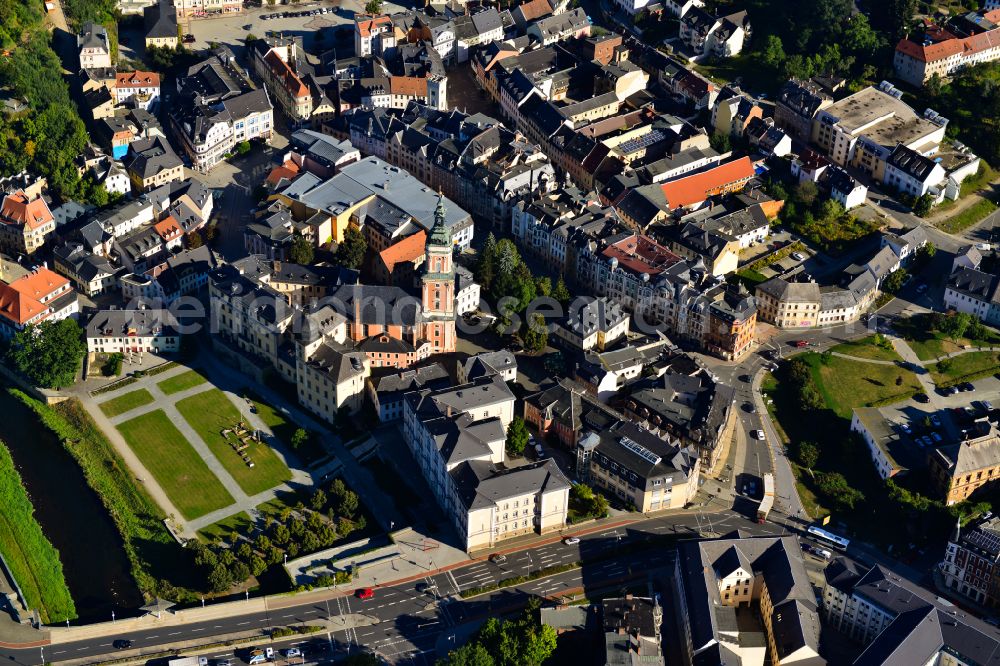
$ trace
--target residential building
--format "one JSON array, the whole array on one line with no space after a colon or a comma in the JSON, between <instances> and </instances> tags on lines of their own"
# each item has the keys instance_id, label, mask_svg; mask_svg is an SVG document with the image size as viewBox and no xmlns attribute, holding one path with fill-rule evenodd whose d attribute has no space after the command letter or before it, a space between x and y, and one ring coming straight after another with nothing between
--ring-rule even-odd
<instances>
[{"instance_id":1,"label":"residential building","mask_svg":"<svg viewBox=\"0 0 1000 666\"><path fill-rule=\"evenodd\" d=\"M943 186L946 175L944 168L933 160L901 144L895 148L887 159L883 178L883 182L901 192L916 198L930 193L937 201L944 197Z\"/></svg>"},{"instance_id":2,"label":"residential building","mask_svg":"<svg viewBox=\"0 0 1000 666\"><path fill-rule=\"evenodd\" d=\"M679 40L684 49L683 54L696 63L709 57L724 59L741 53L745 42L752 33L747 11L740 11L724 16L716 16L698 7L692 7L681 16L679 24Z\"/></svg>"},{"instance_id":3,"label":"residential building","mask_svg":"<svg viewBox=\"0 0 1000 666\"><path fill-rule=\"evenodd\" d=\"M243 3L239 0L172 0L175 7L179 18L195 16L195 17L212 16L223 14L228 14L241 12L245 9Z\"/></svg>"},{"instance_id":4,"label":"residential building","mask_svg":"<svg viewBox=\"0 0 1000 666\"><path fill-rule=\"evenodd\" d=\"M997 325L1000 321L1000 279L995 275L973 268L960 266L954 270L948 278L943 297L943 305L947 309L974 315L989 325Z\"/></svg>"},{"instance_id":5,"label":"residential building","mask_svg":"<svg viewBox=\"0 0 1000 666\"><path fill-rule=\"evenodd\" d=\"M362 407L366 382L371 373L371 364L364 352L354 351L324 339L305 359L299 351L296 358L296 385L299 403L329 423L335 423L343 412L351 414L357 413Z\"/></svg>"},{"instance_id":6,"label":"residential building","mask_svg":"<svg viewBox=\"0 0 1000 666\"><path fill-rule=\"evenodd\" d=\"M628 332L630 317L618 304L609 301L605 298L577 298L570 305L570 310L566 317L555 322L553 331L557 339L566 343L570 348L583 351L596 350L603 351L625 336Z\"/></svg>"},{"instance_id":7,"label":"residential building","mask_svg":"<svg viewBox=\"0 0 1000 666\"><path fill-rule=\"evenodd\" d=\"M77 46L80 68L86 70L105 68L112 68L113 64L111 60L111 50L106 28L102 25L91 22L87 22L82 25L81 31L77 38Z\"/></svg>"},{"instance_id":8,"label":"residential building","mask_svg":"<svg viewBox=\"0 0 1000 666\"><path fill-rule=\"evenodd\" d=\"M826 567L823 594L823 616L828 625L863 644L865 648L853 662L857 666L893 663L921 664L940 663L967 664L988 663L1000 646L1000 631L943 599L878 565L866 570L846 559L837 558Z\"/></svg>"},{"instance_id":9,"label":"residential building","mask_svg":"<svg viewBox=\"0 0 1000 666\"><path fill-rule=\"evenodd\" d=\"M622 666L639 663L651 666L666 666L661 645L661 626L663 622L663 612L657 599L638 597L629 594L624 597L603 599L601 603L601 615L604 639L604 664L611 666Z\"/></svg>"},{"instance_id":10,"label":"residential building","mask_svg":"<svg viewBox=\"0 0 1000 666\"><path fill-rule=\"evenodd\" d=\"M566 12L541 18L527 25L525 32L528 37L533 39L543 46L547 46L563 40L576 39L590 35L591 27L590 21L582 8L575 8Z\"/></svg>"},{"instance_id":11,"label":"residential building","mask_svg":"<svg viewBox=\"0 0 1000 666\"><path fill-rule=\"evenodd\" d=\"M131 101L136 107L147 110L159 101L160 91L160 75L154 72L138 71L116 73L115 83L111 90L113 100L116 105L121 105Z\"/></svg>"},{"instance_id":12,"label":"residential building","mask_svg":"<svg viewBox=\"0 0 1000 666\"><path fill-rule=\"evenodd\" d=\"M458 383L463 384L473 382L483 377L499 376L506 382L516 381L517 371L517 363L515 354L505 349L495 351L483 352L469 357L457 363L456 374Z\"/></svg>"},{"instance_id":13,"label":"residential building","mask_svg":"<svg viewBox=\"0 0 1000 666\"><path fill-rule=\"evenodd\" d=\"M815 594L804 566L798 540L792 536L776 537L750 536L738 531L729 537L680 543L670 577L675 606L674 613L681 638L681 659L684 664L804 664L822 666L827 662L819 655L821 627Z\"/></svg>"},{"instance_id":14,"label":"residential building","mask_svg":"<svg viewBox=\"0 0 1000 666\"><path fill-rule=\"evenodd\" d=\"M179 42L178 18L176 10L170 0L159 0L154 4L143 9L145 32L145 47L168 48L175 49Z\"/></svg>"},{"instance_id":15,"label":"residential building","mask_svg":"<svg viewBox=\"0 0 1000 666\"><path fill-rule=\"evenodd\" d=\"M590 457L590 484L617 501L633 507L643 513L671 508L684 508L692 501L699 487L700 458L695 447L674 444L630 422L620 422L607 430L597 433L600 440Z\"/></svg>"},{"instance_id":16,"label":"residential building","mask_svg":"<svg viewBox=\"0 0 1000 666\"><path fill-rule=\"evenodd\" d=\"M853 410L851 425L851 431L858 434L867 446L877 473L884 480L908 472L906 467L897 462L896 455L900 446L913 446L910 442L901 442L898 434L877 408L860 407Z\"/></svg>"},{"instance_id":17,"label":"residential building","mask_svg":"<svg viewBox=\"0 0 1000 666\"><path fill-rule=\"evenodd\" d=\"M436 391L453 385L451 378L442 364L432 363L424 366L374 375L368 378L367 387L368 395L381 422L385 423L402 419L404 396L413 391L427 390Z\"/></svg>"},{"instance_id":18,"label":"residential building","mask_svg":"<svg viewBox=\"0 0 1000 666\"><path fill-rule=\"evenodd\" d=\"M1000 435L994 425L988 422L977 422L974 428L964 434L959 441L947 442L930 453L929 470L932 484L940 497L948 506L963 501L978 489L1000 478Z\"/></svg>"},{"instance_id":19,"label":"residential building","mask_svg":"<svg viewBox=\"0 0 1000 666\"><path fill-rule=\"evenodd\" d=\"M115 287L120 270L116 267L105 257L96 255L86 250L81 242L68 242L53 249L53 267L56 271L69 278L79 292L91 297L104 293Z\"/></svg>"},{"instance_id":20,"label":"residential building","mask_svg":"<svg viewBox=\"0 0 1000 666\"><path fill-rule=\"evenodd\" d=\"M694 174L665 182L660 186L669 209L698 208L711 197L740 191L747 186L754 174L753 166L748 156L720 164Z\"/></svg>"},{"instance_id":21,"label":"residential building","mask_svg":"<svg viewBox=\"0 0 1000 666\"><path fill-rule=\"evenodd\" d=\"M499 375L472 383L435 391L424 389L404 396L404 437L445 516L451 521L467 551L491 548L507 539L531 533L545 534L565 528L569 496L570 483L552 460L511 468L505 468L505 431L513 417L514 397Z\"/></svg>"},{"instance_id":22,"label":"residential building","mask_svg":"<svg viewBox=\"0 0 1000 666\"><path fill-rule=\"evenodd\" d=\"M0 209L0 249L11 254L32 254L41 248L56 229L56 221L45 200L39 196L32 197L21 188L4 194Z\"/></svg>"},{"instance_id":23,"label":"residential building","mask_svg":"<svg viewBox=\"0 0 1000 666\"><path fill-rule=\"evenodd\" d=\"M756 286L755 295L760 319L781 328L800 328L813 327L818 326L821 302L820 287L814 282L792 282L779 278L773 278Z\"/></svg>"},{"instance_id":24,"label":"residential building","mask_svg":"<svg viewBox=\"0 0 1000 666\"><path fill-rule=\"evenodd\" d=\"M131 143L127 154L123 160L123 164L129 175L134 191L145 192L183 178L183 163L165 139L159 136L136 140Z\"/></svg>"},{"instance_id":25,"label":"residential building","mask_svg":"<svg viewBox=\"0 0 1000 666\"><path fill-rule=\"evenodd\" d=\"M44 321L57 321L78 315L79 307L76 293L72 288L68 279L44 267L40 267L9 282L0 281L0 338L9 339L29 325L39 324Z\"/></svg>"},{"instance_id":26,"label":"residential building","mask_svg":"<svg viewBox=\"0 0 1000 666\"><path fill-rule=\"evenodd\" d=\"M962 527L959 520L948 541L943 560L937 566L946 588L984 607L995 608L1000 604L1000 518L989 516Z\"/></svg>"},{"instance_id":27,"label":"residential building","mask_svg":"<svg viewBox=\"0 0 1000 666\"><path fill-rule=\"evenodd\" d=\"M775 101L774 120L776 126L786 131L792 138L801 143L808 143L811 137L813 120L819 111L831 105L833 101L831 97L825 93L819 85L812 81L803 81L792 79L782 86Z\"/></svg>"},{"instance_id":28,"label":"residential building","mask_svg":"<svg viewBox=\"0 0 1000 666\"><path fill-rule=\"evenodd\" d=\"M181 336L175 316L168 310L164 309L117 309L96 311L87 323L85 329L85 335L88 353L117 353L129 356L145 353L174 353L180 351Z\"/></svg>"}]
</instances>

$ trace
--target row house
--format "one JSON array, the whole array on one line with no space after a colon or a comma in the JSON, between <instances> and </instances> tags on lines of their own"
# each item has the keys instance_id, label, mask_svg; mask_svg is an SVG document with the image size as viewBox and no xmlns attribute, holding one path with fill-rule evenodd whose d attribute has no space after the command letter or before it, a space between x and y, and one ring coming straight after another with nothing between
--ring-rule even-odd
<instances>
[{"instance_id":1,"label":"row house","mask_svg":"<svg viewBox=\"0 0 1000 666\"><path fill-rule=\"evenodd\" d=\"M918 87L922 86L934 76L945 79L968 67L1000 59L1000 7L985 12L960 15L956 17L945 27L930 25L925 28L923 35L907 35L897 43L893 63L897 76L908 83Z\"/></svg>"},{"instance_id":2,"label":"row house","mask_svg":"<svg viewBox=\"0 0 1000 666\"><path fill-rule=\"evenodd\" d=\"M58 321L70 317L75 318L79 312L78 298L68 279L44 267L40 267L19 278L9 282L0 279L0 338L9 339L28 326L39 324L45 321Z\"/></svg>"}]
</instances>

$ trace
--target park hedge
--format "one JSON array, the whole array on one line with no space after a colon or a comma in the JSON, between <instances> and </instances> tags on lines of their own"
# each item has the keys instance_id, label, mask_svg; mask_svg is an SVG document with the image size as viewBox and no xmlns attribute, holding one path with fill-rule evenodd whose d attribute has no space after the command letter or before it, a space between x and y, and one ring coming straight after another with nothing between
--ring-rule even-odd
<instances>
[{"instance_id":1,"label":"park hedge","mask_svg":"<svg viewBox=\"0 0 1000 666\"><path fill-rule=\"evenodd\" d=\"M937 384L938 388L948 388L963 383L973 381L994 375L1000 372L1000 364L989 368L965 375Z\"/></svg>"},{"instance_id":2,"label":"park hedge","mask_svg":"<svg viewBox=\"0 0 1000 666\"><path fill-rule=\"evenodd\" d=\"M0 550L29 607L38 611L42 622L47 624L65 621L76 617L76 609L65 579L59 553L44 534L34 515L34 509L6 445L0 442Z\"/></svg>"},{"instance_id":3,"label":"park hedge","mask_svg":"<svg viewBox=\"0 0 1000 666\"><path fill-rule=\"evenodd\" d=\"M64 447L81 467L88 485L97 493L122 537L124 549L131 565L131 573L139 588L147 595L170 597L180 601L191 601L198 597L192 592L175 588L150 570L157 564L146 554L157 553L166 558L158 564L165 566L177 565L176 558L166 555L179 547L164 525L165 514L146 492L136 482L125 463L77 400L66 401L52 408L15 389L10 389L10 393L35 412L47 428L60 438Z\"/></svg>"}]
</instances>

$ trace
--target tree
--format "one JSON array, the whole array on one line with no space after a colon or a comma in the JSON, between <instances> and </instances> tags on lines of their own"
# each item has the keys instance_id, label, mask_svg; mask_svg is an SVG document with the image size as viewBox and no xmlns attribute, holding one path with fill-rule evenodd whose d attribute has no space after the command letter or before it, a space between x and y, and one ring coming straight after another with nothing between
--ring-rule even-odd
<instances>
[{"instance_id":1,"label":"tree","mask_svg":"<svg viewBox=\"0 0 1000 666\"><path fill-rule=\"evenodd\" d=\"M924 90L930 97L935 98L941 96L943 84L942 79L939 73L935 72L924 84Z\"/></svg>"},{"instance_id":2,"label":"tree","mask_svg":"<svg viewBox=\"0 0 1000 666\"><path fill-rule=\"evenodd\" d=\"M308 442L310 438L309 432L303 428L298 428L293 434L289 443L293 450L298 450Z\"/></svg>"},{"instance_id":3,"label":"tree","mask_svg":"<svg viewBox=\"0 0 1000 666\"><path fill-rule=\"evenodd\" d=\"M519 457L523 455L529 440L529 433L525 421L520 416L515 416L508 426L506 440L506 448L508 455Z\"/></svg>"},{"instance_id":4,"label":"tree","mask_svg":"<svg viewBox=\"0 0 1000 666\"><path fill-rule=\"evenodd\" d=\"M780 70L786 57L783 43L780 37L772 34L767 36L761 58L764 65L776 70Z\"/></svg>"},{"instance_id":5,"label":"tree","mask_svg":"<svg viewBox=\"0 0 1000 666\"><path fill-rule=\"evenodd\" d=\"M308 265L312 263L314 256L314 248L312 243L302 235L296 234L289 250L289 258L291 262L297 264Z\"/></svg>"},{"instance_id":6,"label":"tree","mask_svg":"<svg viewBox=\"0 0 1000 666\"><path fill-rule=\"evenodd\" d=\"M353 491L348 489L344 494L340 501L338 509L340 514L349 518L353 518L359 507L359 496Z\"/></svg>"},{"instance_id":7,"label":"tree","mask_svg":"<svg viewBox=\"0 0 1000 666\"><path fill-rule=\"evenodd\" d=\"M798 201L808 206L811 206L818 196L818 187L814 182L807 180L800 183L795 189L795 196Z\"/></svg>"},{"instance_id":8,"label":"tree","mask_svg":"<svg viewBox=\"0 0 1000 666\"><path fill-rule=\"evenodd\" d=\"M371 15L381 14L382 9L382 0L368 0L365 6L365 13Z\"/></svg>"},{"instance_id":9,"label":"tree","mask_svg":"<svg viewBox=\"0 0 1000 666\"><path fill-rule=\"evenodd\" d=\"M229 589L234 583L230 568L220 562L218 562L212 569L208 576L207 581L210 587L213 592L223 592Z\"/></svg>"},{"instance_id":10,"label":"tree","mask_svg":"<svg viewBox=\"0 0 1000 666\"><path fill-rule=\"evenodd\" d=\"M832 501L837 508L844 510L854 509L857 504L864 500L864 494L851 487L843 475L838 472L829 472L817 474L817 484L819 489L826 497Z\"/></svg>"},{"instance_id":11,"label":"tree","mask_svg":"<svg viewBox=\"0 0 1000 666\"><path fill-rule=\"evenodd\" d=\"M811 472L818 461L819 455L819 449L815 443L807 441L801 441L798 446L798 460L801 465Z\"/></svg>"},{"instance_id":12,"label":"tree","mask_svg":"<svg viewBox=\"0 0 1000 666\"><path fill-rule=\"evenodd\" d=\"M267 563L259 554L253 554L250 559L249 566L253 576L258 577L267 569Z\"/></svg>"},{"instance_id":13,"label":"tree","mask_svg":"<svg viewBox=\"0 0 1000 666\"><path fill-rule=\"evenodd\" d=\"M252 146L248 140L244 140L235 145L235 152L239 155L244 155L250 152ZM250 35L248 36L247 42L252 41L249 39Z\"/></svg>"},{"instance_id":14,"label":"tree","mask_svg":"<svg viewBox=\"0 0 1000 666\"><path fill-rule=\"evenodd\" d=\"M483 645L477 642L471 642L455 650L450 651L446 659L439 660L436 666L492 666L496 663L492 656Z\"/></svg>"},{"instance_id":15,"label":"tree","mask_svg":"<svg viewBox=\"0 0 1000 666\"><path fill-rule=\"evenodd\" d=\"M552 297L561 304L565 306L569 303L572 298L564 279L561 274L552 292Z\"/></svg>"},{"instance_id":16,"label":"tree","mask_svg":"<svg viewBox=\"0 0 1000 666\"><path fill-rule=\"evenodd\" d=\"M367 250L367 242L360 230L350 225L345 232L343 241L338 246L336 257L340 264L348 268L354 269L358 269L362 266Z\"/></svg>"},{"instance_id":17,"label":"tree","mask_svg":"<svg viewBox=\"0 0 1000 666\"><path fill-rule=\"evenodd\" d=\"M954 340L963 337L972 322L972 317L969 313L957 312L956 313L942 317L938 324L938 330Z\"/></svg>"},{"instance_id":18,"label":"tree","mask_svg":"<svg viewBox=\"0 0 1000 666\"><path fill-rule=\"evenodd\" d=\"M21 373L28 377L35 385L46 388L58 388L71 385L75 382L87 347L82 338L82 330L75 320L68 318L57 322L45 321L37 325L29 325L14 336L7 354L7 360Z\"/></svg>"},{"instance_id":19,"label":"tree","mask_svg":"<svg viewBox=\"0 0 1000 666\"><path fill-rule=\"evenodd\" d=\"M277 0L267 0L267 4L271 7L273 7L276 3Z\"/></svg>"},{"instance_id":20,"label":"tree","mask_svg":"<svg viewBox=\"0 0 1000 666\"><path fill-rule=\"evenodd\" d=\"M896 294L903 286L908 274L906 269L900 268L891 273L883 282L882 289L885 293Z\"/></svg>"},{"instance_id":21,"label":"tree","mask_svg":"<svg viewBox=\"0 0 1000 666\"><path fill-rule=\"evenodd\" d=\"M712 134L710 138L710 144L713 149L721 153L729 153L732 149L731 136L727 133L717 131Z\"/></svg>"},{"instance_id":22,"label":"tree","mask_svg":"<svg viewBox=\"0 0 1000 666\"><path fill-rule=\"evenodd\" d=\"M317 489L312 495L310 504L314 511L321 511L326 504L327 504L328 498L325 492L321 489Z\"/></svg>"},{"instance_id":23,"label":"tree","mask_svg":"<svg viewBox=\"0 0 1000 666\"><path fill-rule=\"evenodd\" d=\"M527 325L527 328L523 336L524 347L529 351L536 352L543 350L547 346L548 338L548 329L542 316L534 313L531 323Z\"/></svg>"},{"instance_id":24,"label":"tree","mask_svg":"<svg viewBox=\"0 0 1000 666\"><path fill-rule=\"evenodd\" d=\"M926 217L930 212L934 204L934 199L932 195L928 194L924 194L917 198L912 209L914 214L921 217Z\"/></svg>"},{"instance_id":25,"label":"tree","mask_svg":"<svg viewBox=\"0 0 1000 666\"><path fill-rule=\"evenodd\" d=\"M550 297L552 293L552 285L551 280L547 275L536 279L535 283L536 285L536 292L538 296Z\"/></svg>"},{"instance_id":26,"label":"tree","mask_svg":"<svg viewBox=\"0 0 1000 666\"><path fill-rule=\"evenodd\" d=\"M348 490L347 486L342 479L338 477L331 482L329 489L330 494L338 499L344 496Z\"/></svg>"},{"instance_id":27,"label":"tree","mask_svg":"<svg viewBox=\"0 0 1000 666\"><path fill-rule=\"evenodd\" d=\"M273 542L281 546L286 545L291 539L291 533L289 527L283 524L277 524L272 533Z\"/></svg>"},{"instance_id":28,"label":"tree","mask_svg":"<svg viewBox=\"0 0 1000 666\"><path fill-rule=\"evenodd\" d=\"M185 240L187 247L191 249L195 249L200 248L203 244L203 240L200 234L196 231L193 231L185 235Z\"/></svg>"}]
</instances>

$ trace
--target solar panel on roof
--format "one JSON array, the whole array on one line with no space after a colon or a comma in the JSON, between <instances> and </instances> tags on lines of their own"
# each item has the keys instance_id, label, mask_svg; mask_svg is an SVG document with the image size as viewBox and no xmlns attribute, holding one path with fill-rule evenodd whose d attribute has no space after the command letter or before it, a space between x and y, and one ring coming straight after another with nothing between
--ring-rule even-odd
<instances>
[{"instance_id":1,"label":"solar panel on roof","mask_svg":"<svg viewBox=\"0 0 1000 666\"><path fill-rule=\"evenodd\" d=\"M627 437L623 437L618 441L623 447L639 456L651 464L655 465L661 462L662 458L651 451L650 450Z\"/></svg>"}]
</instances>

